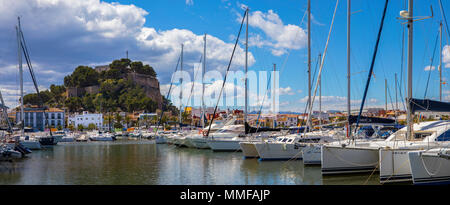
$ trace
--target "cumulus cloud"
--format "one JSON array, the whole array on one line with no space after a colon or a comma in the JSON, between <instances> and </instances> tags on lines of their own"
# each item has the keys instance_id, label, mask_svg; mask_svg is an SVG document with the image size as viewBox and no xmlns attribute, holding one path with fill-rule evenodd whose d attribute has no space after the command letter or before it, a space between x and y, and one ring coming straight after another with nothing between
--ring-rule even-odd
<instances>
[{"instance_id":1,"label":"cumulus cloud","mask_svg":"<svg viewBox=\"0 0 450 205\"><path fill-rule=\"evenodd\" d=\"M290 49L300 49L305 47L307 34L305 30L300 27L296 25L288 24L284 24L280 17L272 10L270 10L266 13L259 11L251 12L249 16L249 26L257 28L263 31L267 38L263 38L261 35L257 34L250 37L249 41L249 45L251 46L264 47L262 46L270 47L273 55L280 56L286 53Z\"/></svg>"},{"instance_id":2,"label":"cumulus cloud","mask_svg":"<svg viewBox=\"0 0 450 205\"><path fill-rule=\"evenodd\" d=\"M445 45L442 52L443 62L445 64L445 68L450 68L450 45Z\"/></svg>"},{"instance_id":3,"label":"cumulus cloud","mask_svg":"<svg viewBox=\"0 0 450 205\"><path fill-rule=\"evenodd\" d=\"M185 51L184 55L185 69L190 71L203 53L203 34L196 34L186 29L159 30L149 26L144 26L150 12L131 4L109 3L98 0L20 0L1 0L0 5L0 41L1 45L0 50L0 82L13 82L18 79L11 78L15 73L13 69L17 64L17 47L15 29L17 22L17 16L21 17L22 27L32 61L35 66L39 85L48 86L52 83L63 83L63 77L74 70L77 65L93 65L97 62L111 62L112 60L125 57L125 51L129 51L129 59L142 61L154 67L162 83L169 81L180 53L180 44L184 44ZM214 36L208 35L207 40L207 68L224 70L228 63L235 42L228 43ZM244 50L238 46L231 69L241 69L244 64ZM251 52L249 55L249 65L254 64L255 60Z\"/></svg>"},{"instance_id":4,"label":"cumulus cloud","mask_svg":"<svg viewBox=\"0 0 450 205\"><path fill-rule=\"evenodd\" d=\"M189 6L194 4L193 0L187 0L185 1L187 6L188 4Z\"/></svg>"}]
</instances>

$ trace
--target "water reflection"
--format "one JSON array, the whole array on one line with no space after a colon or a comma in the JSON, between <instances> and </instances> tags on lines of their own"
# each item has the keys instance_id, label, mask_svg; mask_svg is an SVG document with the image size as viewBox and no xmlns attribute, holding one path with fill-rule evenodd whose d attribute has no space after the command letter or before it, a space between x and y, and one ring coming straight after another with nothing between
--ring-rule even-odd
<instances>
[{"instance_id":1,"label":"water reflection","mask_svg":"<svg viewBox=\"0 0 450 205\"><path fill-rule=\"evenodd\" d=\"M0 184L160 184L193 185L210 184L241 185L249 184L254 185L265 184L269 185L294 184L318 185L323 184L378 184L378 175L374 175L368 180L369 175L352 176L322 177L319 166L309 166L305 167L301 161L265 161L261 162L256 159L243 159L242 153L238 152L224 153L216 153L209 150L201 150L184 148L177 148L167 145L157 145L150 141L117 141L113 142L67 143L43 150L33 152L28 159L17 162L0 164Z\"/></svg>"}]
</instances>

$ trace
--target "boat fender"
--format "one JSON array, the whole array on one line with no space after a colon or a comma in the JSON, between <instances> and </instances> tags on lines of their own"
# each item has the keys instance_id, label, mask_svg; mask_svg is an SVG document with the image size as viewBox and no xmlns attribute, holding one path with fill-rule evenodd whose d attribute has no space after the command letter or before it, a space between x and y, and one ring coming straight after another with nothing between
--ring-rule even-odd
<instances>
[{"instance_id":1,"label":"boat fender","mask_svg":"<svg viewBox=\"0 0 450 205\"><path fill-rule=\"evenodd\" d=\"M346 144L341 144L342 148L345 148L346 146Z\"/></svg>"}]
</instances>

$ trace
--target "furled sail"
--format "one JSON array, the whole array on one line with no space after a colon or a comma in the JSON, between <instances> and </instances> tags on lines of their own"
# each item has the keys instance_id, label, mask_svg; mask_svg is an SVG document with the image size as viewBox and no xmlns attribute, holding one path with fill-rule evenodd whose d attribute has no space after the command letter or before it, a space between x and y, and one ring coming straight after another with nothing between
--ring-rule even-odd
<instances>
[{"instance_id":1,"label":"furled sail","mask_svg":"<svg viewBox=\"0 0 450 205\"><path fill-rule=\"evenodd\" d=\"M416 99L412 98L409 103L410 103L411 112L413 113L418 112L450 112L450 103L447 102L437 101L426 99Z\"/></svg>"},{"instance_id":2,"label":"furled sail","mask_svg":"<svg viewBox=\"0 0 450 205\"><path fill-rule=\"evenodd\" d=\"M370 117L360 116L359 123L362 124L391 124L395 123L395 120L393 119L382 118L374 117ZM349 117L349 123L352 124L356 123L358 119L358 116L353 116L353 115Z\"/></svg>"}]
</instances>

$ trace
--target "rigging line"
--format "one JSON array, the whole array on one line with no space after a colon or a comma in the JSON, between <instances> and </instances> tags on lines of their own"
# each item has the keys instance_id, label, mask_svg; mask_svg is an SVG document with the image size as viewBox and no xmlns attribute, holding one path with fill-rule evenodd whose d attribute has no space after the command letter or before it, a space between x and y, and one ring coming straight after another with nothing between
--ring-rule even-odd
<instances>
[{"instance_id":1,"label":"rigging line","mask_svg":"<svg viewBox=\"0 0 450 205\"><path fill-rule=\"evenodd\" d=\"M190 101L194 88L195 81L198 73L198 69L197 72L194 73L194 77L192 83L190 94L187 100L186 105L188 105ZM202 62L203 54L200 56L200 60L199 63L200 63Z\"/></svg>"},{"instance_id":2,"label":"rigging line","mask_svg":"<svg viewBox=\"0 0 450 205\"><path fill-rule=\"evenodd\" d=\"M439 0L440 9L443 17L444 23L445 23L448 36L450 37L450 33L449 28L447 22L446 16L444 11L443 9L442 2L443 1Z\"/></svg>"},{"instance_id":3,"label":"rigging line","mask_svg":"<svg viewBox=\"0 0 450 205\"><path fill-rule=\"evenodd\" d=\"M160 116L157 127L156 126L155 135L156 136L158 130L160 125L161 125L164 111L165 111L164 108L164 101L163 103ZM169 98L173 84L173 79L171 79L171 84L170 84L166 99L169 100ZM181 59L181 53L178 59L174 73L176 73L178 69L179 64ZM169 106L168 104L167 106Z\"/></svg>"},{"instance_id":4,"label":"rigging line","mask_svg":"<svg viewBox=\"0 0 450 205\"><path fill-rule=\"evenodd\" d=\"M381 21L381 24L379 29L375 47L369 73L368 75L368 79L366 85L364 94L359 113L357 120L356 127L358 127L360 119L366 98L373 70L375 62L376 57L377 55L378 47L381 36L384 23L385 15L386 17L386 12L389 0L386 0L385 4Z\"/></svg>"},{"instance_id":5,"label":"rigging line","mask_svg":"<svg viewBox=\"0 0 450 205\"><path fill-rule=\"evenodd\" d=\"M27 48L23 33L20 27L20 21L19 24L19 34L22 40L20 44L26 60L29 71L33 81L33 83L35 87L39 101L39 103L43 108L43 117L45 120L45 124L49 129L50 136L53 136L50 125L49 125L48 121L48 117L46 117L46 115L44 103L38 87L36 78L34 74L34 71L32 67L31 60L29 56L29 52Z\"/></svg>"},{"instance_id":6,"label":"rigging line","mask_svg":"<svg viewBox=\"0 0 450 205\"><path fill-rule=\"evenodd\" d=\"M270 82L271 78L270 71L269 73L269 77L267 83L267 87L265 93L263 97L263 100L260 107L257 119L257 124L258 122L256 132L257 133L260 127L260 120L259 122L260 118L262 109L267 95L268 95L268 91L271 84Z\"/></svg>"},{"instance_id":7,"label":"rigging line","mask_svg":"<svg viewBox=\"0 0 450 205\"><path fill-rule=\"evenodd\" d=\"M329 42L334 23L335 18L335 14L336 14L339 2L339 0L337 0L332 19L328 35L325 47L321 61L318 76L318 80L315 85L314 94L311 101L310 105L309 105L308 121L310 120L310 117L312 113L313 106L317 92L318 86L320 83L322 71L325 59L327 52ZM308 129L304 129L304 134L306 134L306 130Z\"/></svg>"},{"instance_id":8,"label":"rigging line","mask_svg":"<svg viewBox=\"0 0 450 205\"><path fill-rule=\"evenodd\" d=\"M436 47L437 49L437 44L439 36L439 31L438 34L437 34L434 47L429 68L428 77L425 90L424 98L425 100L427 96L427 92L430 78L432 70L433 70L432 67L435 55Z\"/></svg>"},{"instance_id":9,"label":"rigging line","mask_svg":"<svg viewBox=\"0 0 450 205\"><path fill-rule=\"evenodd\" d=\"M236 41L234 46L230 60L225 74L222 87L220 91L216 105L213 113L209 127L207 132L206 137L208 137L210 132L211 126L214 120L221 97L222 93L226 83L227 75L230 69L231 65L235 52L237 46L239 42L240 35L243 27L245 18L248 14L248 8L247 8L244 14L241 24Z\"/></svg>"}]
</instances>

